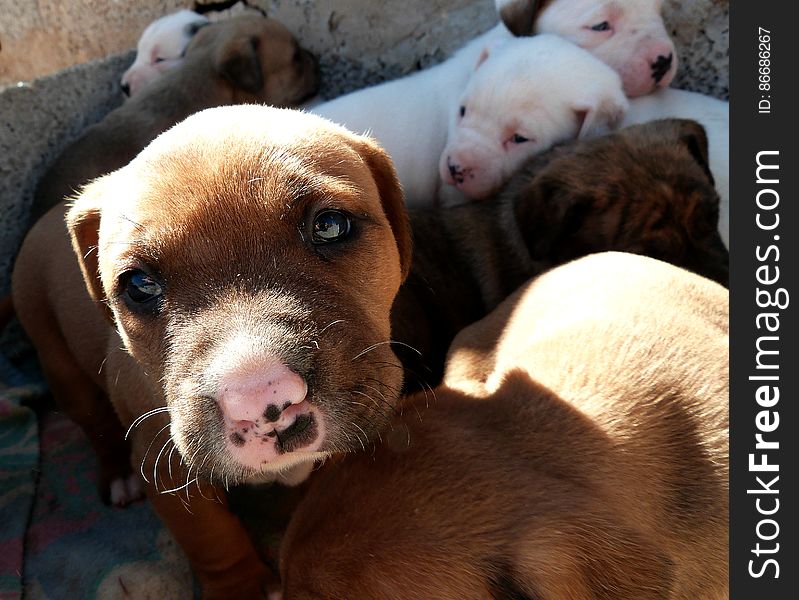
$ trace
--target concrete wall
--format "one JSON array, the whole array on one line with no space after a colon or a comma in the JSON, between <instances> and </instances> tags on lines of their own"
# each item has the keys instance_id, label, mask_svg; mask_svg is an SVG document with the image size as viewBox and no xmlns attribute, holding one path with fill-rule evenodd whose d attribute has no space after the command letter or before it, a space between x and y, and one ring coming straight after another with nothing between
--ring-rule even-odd
<instances>
[{"instance_id":1,"label":"concrete wall","mask_svg":"<svg viewBox=\"0 0 799 600\"><path fill-rule=\"evenodd\" d=\"M85 126L97 121L122 100L117 81L133 57L130 49L147 23L163 14L193 3L174 0L38 0L32 1L0 0L0 75L7 83L25 79L31 83L11 85L0 93L0 297L8 292L8 275L22 236L35 183L51 161ZM330 97L440 61L474 35L490 27L496 21L493 0L249 0L250 4L287 24L302 42L321 57L324 97ZM682 64L675 85L727 98L728 92L728 0L665 0L664 16L677 44ZM32 76L49 73L68 65L78 65L38 79ZM95 57L95 62L79 64Z\"/></svg>"}]
</instances>

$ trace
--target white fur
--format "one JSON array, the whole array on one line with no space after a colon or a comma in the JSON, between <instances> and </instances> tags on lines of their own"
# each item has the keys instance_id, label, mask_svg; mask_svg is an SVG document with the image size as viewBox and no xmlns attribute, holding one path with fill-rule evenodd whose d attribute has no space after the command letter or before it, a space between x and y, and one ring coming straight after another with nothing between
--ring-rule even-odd
<instances>
[{"instance_id":1,"label":"white fur","mask_svg":"<svg viewBox=\"0 0 799 600\"><path fill-rule=\"evenodd\" d=\"M534 33L552 33L563 37L588 50L612 67L621 75L626 95L632 97L648 94L660 87L667 87L673 79L677 66L677 59L674 46L663 24L661 13L662 0L554 0L536 17ZM662 56L672 55L671 65L658 82L652 78L652 63ZM531 0L495 0L498 10L513 6L523 11L531 8ZM606 31L595 31L590 28L607 23Z\"/></svg>"},{"instance_id":2,"label":"white fur","mask_svg":"<svg viewBox=\"0 0 799 600\"><path fill-rule=\"evenodd\" d=\"M602 134L616 127L628 106L619 75L611 68L585 50L557 36L543 34L529 38L515 38L485 49L459 101L450 108L448 141L439 161L440 175L444 182L456 187L469 198L481 199L496 191L528 158L564 141ZM457 199L447 190L444 203L450 205L468 198Z\"/></svg>"},{"instance_id":3,"label":"white fur","mask_svg":"<svg viewBox=\"0 0 799 600\"><path fill-rule=\"evenodd\" d=\"M377 139L393 160L406 195L406 202L411 206L431 205L435 200L439 182L437 164L446 141L447 131L447 115L464 88L483 48L493 40L512 38L510 32L500 24L472 41L448 60L429 69L395 80L354 92L315 107L310 111L347 127L357 133L366 133Z\"/></svg>"},{"instance_id":4,"label":"white fur","mask_svg":"<svg viewBox=\"0 0 799 600\"><path fill-rule=\"evenodd\" d=\"M703 125L707 133L709 149L709 165L720 199L719 232L725 245L729 249L729 104L712 97L693 92L669 88L652 95L634 99L630 104L630 108L623 121L623 126L648 122L652 120L672 117L677 118L693 119Z\"/></svg>"},{"instance_id":5,"label":"white fur","mask_svg":"<svg viewBox=\"0 0 799 600\"><path fill-rule=\"evenodd\" d=\"M135 61L122 76L121 84L128 87L130 96L134 95L149 83L156 79L164 72L180 63L184 52L197 27L209 23L207 18L192 11L184 9L160 18L148 25L138 42Z\"/></svg>"}]
</instances>

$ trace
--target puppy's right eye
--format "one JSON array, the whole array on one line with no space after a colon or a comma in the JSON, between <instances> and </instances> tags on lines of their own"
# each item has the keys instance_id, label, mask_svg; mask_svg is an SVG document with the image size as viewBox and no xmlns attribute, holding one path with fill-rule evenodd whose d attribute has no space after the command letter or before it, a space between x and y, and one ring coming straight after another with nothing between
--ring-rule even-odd
<instances>
[{"instance_id":1,"label":"puppy's right eye","mask_svg":"<svg viewBox=\"0 0 799 600\"><path fill-rule=\"evenodd\" d=\"M600 32L602 31L606 31L610 29L610 25L608 21L604 21L590 27L591 30Z\"/></svg>"},{"instance_id":2,"label":"puppy's right eye","mask_svg":"<svg viewBox=\"0 0 799 600\"><path fill-rule=\"evenodd\" d=\"M135 269L127 272L121 276L120 281L123 291L123 296L127 304L133 309L139 310L154 311L158 308L157 304L163 293L162 285L156 279L139 269Z\"/></svg>"},{"instance_id":3,"label":"puppy's right eye","mask_svg":"<svg viewBox=\"0 0 799 600\"><path fill-rule=\"evenodd\" d=\"M160 57L156 57L153 61L154 64L160 63L165 61L167 59Z\"/></svg>"},{"instance_id":4,"label":"puppy's right eye","mask_svg":"<svg viewBox=\"0 0 799 600\"><path fill-rule=\"evenodd\" d=\"M466 109L465 106L460 106L459 111L460 118L465 116Z\"/></svg>"},{"instance_id":5,"label":"puppy's right eye","mask_svg":"<svg viewBox=\"0 0 799 600\"><path fill-rule=\"evenodd\" d=\"M318 244L341 241L351 233L352 227L352 222L348 215L338 210L324 210L316 215L313 224L313 241Z\"/></svg>"}]
</instances>

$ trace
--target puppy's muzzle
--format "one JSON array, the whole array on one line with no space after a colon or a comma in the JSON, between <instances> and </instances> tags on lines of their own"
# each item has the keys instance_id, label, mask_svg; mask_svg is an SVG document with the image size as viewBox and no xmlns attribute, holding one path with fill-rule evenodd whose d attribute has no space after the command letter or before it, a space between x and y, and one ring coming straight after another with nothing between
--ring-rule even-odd
<instances>
[{"instance_id":1,"label":"puppy's muzzle","mask_svg":"<svg viewBox=\"0 0 799 600\"><path fill-rule=\"evenodd\" d=\"M308 387L303 377L291 370L277 356L264 357L258 371L249 375L230 374L220 382L216 400L221 412L228 450L236 460L246 466L257 469L287 453L297 450L314 450L320 436L320 420L316 410L307 399Z\"/></svg>"},{"instance_id":2,"label":"puppy's muzzle","mask_svg":"<svg viewBox=\"0 0 799 600\"><path fill-rule=\"evenodd\" d=\"M659 55L655 61L651 63L652 77L656 83L660 83L664 76L668 73L671 68L673 60L673 53L669 53L667 56Z\"/></svg>"}]
</instances>

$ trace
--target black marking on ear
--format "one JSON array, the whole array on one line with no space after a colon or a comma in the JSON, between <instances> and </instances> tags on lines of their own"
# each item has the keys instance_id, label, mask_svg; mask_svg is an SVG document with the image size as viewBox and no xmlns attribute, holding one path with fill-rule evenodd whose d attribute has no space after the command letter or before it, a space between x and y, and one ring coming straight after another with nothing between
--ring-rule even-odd
<instances>
[{"instance_id":1,"label":"black marking on ear","mask_svg":"<svg viewBox=\"0 0 799 600\"><path fill-rule=\"evenodd\" d=\"M542 600L537 594L531 594L523 590L516 580L509 565L505 563L493 566L489 569L490 573L488 580L488 588L492 598L495 600Z\"/></svg>"}]
</instances>

